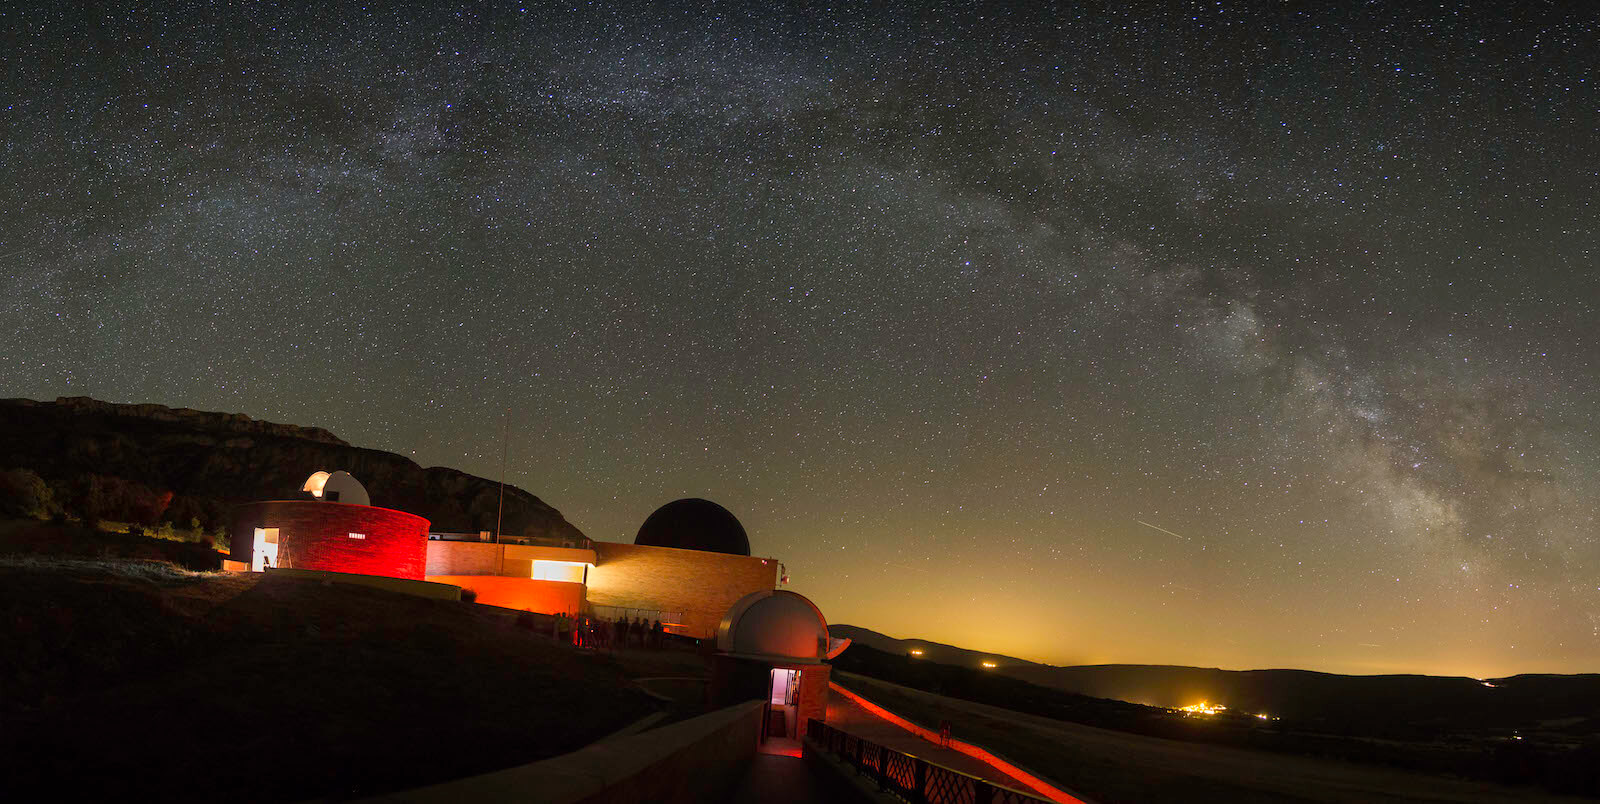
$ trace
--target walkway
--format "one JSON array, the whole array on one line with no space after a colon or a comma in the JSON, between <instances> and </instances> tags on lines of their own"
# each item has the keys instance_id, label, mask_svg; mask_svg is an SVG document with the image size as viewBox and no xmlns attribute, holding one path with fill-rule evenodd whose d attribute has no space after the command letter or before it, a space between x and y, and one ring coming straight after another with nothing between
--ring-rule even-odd
<instances>
[{"instance_id":1,"label":"walkway","mask_svg":"<svg viewBox=\"0 0 1600 804\"><path fill-rule=\"evenodd\" d=\"M878 744L1006 787L1036 795L1026 784L975 758L924 739L865 709L834 689L829 697L826 723L835 728Z\"/></svg>"},{"instance_id":2,"label":"walkway","mask_svg":"<svg viewBox=\"0 0 1600 804\"><path fill-rule=\"evenodd\" d=\"M728 800L732 804L827 804L841 800L837 795L830 795L804 760L800 758L762 752L753 758L747 771Z\"/></svg>"}]
</instances>

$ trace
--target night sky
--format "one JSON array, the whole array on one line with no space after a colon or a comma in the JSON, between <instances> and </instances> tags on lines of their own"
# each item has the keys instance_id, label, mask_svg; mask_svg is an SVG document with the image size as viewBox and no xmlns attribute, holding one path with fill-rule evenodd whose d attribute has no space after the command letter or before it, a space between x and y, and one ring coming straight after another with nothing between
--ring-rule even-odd
<instances>
[{"instance_id":1,"label":"night sky","mask_svg":"<svg viewBox=\"0 0 1600 804\"><path fill-rule=\"evenodd\" d=\"M0 396L155 402L328 428L350 442L497 478L501 424L509 406L509 476L594 538L628 541L654 507L684 495L716 499L745 522L755 554L776 557L831 620L1056 663L1135 662L1475 675L1600 671L1600 105L1600 15L1583 4L1428 4L1394 1L1315 11L1209 3L1010 14L1002 7L640 9L636 4L289 11L259 4L181 5L86 16L69 2L0 12Z\"/></svg>"}]
</instances>

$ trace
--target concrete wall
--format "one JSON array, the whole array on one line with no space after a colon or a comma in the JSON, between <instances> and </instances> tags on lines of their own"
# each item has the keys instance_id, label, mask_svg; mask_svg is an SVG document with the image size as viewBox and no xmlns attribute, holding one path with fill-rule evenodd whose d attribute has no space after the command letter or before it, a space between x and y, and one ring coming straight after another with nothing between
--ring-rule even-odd
<instances>
[{"instance_id":1,"label":"concrete wall","mask_svg":"<svg viewBox=\"0 0 1600 804\"><path fill-rule=\"evenodd\" d=\"M418 804L455 804L459 802L530 802L536 804L635 804L640 801L661 804L692 804L723 799L756 754L763 704L759 701L750 701L661 728L599 742L567 755L510 769L370 799L376 801Z\"/></svg>"},{"instance_id":2,"label":"concrete wall","mask_svg":"<svg viewBox=\"0 0 1600 804\"><path fill-rule=\"evenodd\" d=\"M588 601L596 605L684 612L684 628L676 631L699 639L714 638L721 619L735 602L750 592L772 589L776 585L778 564L776 560L701 551L618 543L595 542L596 566L590 571Z\"/></svg>"},{"instance_id":3,"label":"concrete wall","mask_svg":"<svg viewBox=\"0 0 1600 804\"><path fill-rule=\"evenodd\" d=\"M277 566L414 579L423 579L427 544L428 520L408 513L385 508L309 500L255 502L233 508L230 520L230 559L249 562L252 557L255 528L279 528ZM361 533L365 538L350 538L350 533Z\"/></svg>"},{"instance_id":4,"label":"concrete wall","mask_svg":"<svg viewBox=\"0 0 1600 804\"><path fill-rule=\"evenodd\" d=\"M584 588L583 584L488 575L429 575L426 580L473 590L476 594L475 603L548 614L580 612L583 608Z\"/></svg>"}]
</instances>

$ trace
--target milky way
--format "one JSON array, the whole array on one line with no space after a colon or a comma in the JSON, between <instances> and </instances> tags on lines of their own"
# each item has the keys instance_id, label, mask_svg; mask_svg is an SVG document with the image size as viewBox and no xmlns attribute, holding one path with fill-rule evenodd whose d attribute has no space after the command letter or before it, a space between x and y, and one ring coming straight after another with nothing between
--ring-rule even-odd
<instances>
[{"instance_id":1,"label":"milky way","mask_svg":"<svg viewBox=\"0 0 1600 804\"><path fill-rule=\"evenodd\" d=\"M1214 4L1005 14L962 6L857 9L724 7L710 12L613 6L291 11L182 5L97 16L62 5L2 12L4 152L0 167L0 395L164 403L327 427L351 442L498 477L498 432L509 415L509 479L543 497L594 538L627 540L654 507L682 495L715 498L743 519L758 554L778 557L832 620L1060 663L1113 661L1469 674L1600 670L1600 265L1597 17L1554 5L1500 12L1397 3L1263 13Z\"/></svg>"}]
</instances>

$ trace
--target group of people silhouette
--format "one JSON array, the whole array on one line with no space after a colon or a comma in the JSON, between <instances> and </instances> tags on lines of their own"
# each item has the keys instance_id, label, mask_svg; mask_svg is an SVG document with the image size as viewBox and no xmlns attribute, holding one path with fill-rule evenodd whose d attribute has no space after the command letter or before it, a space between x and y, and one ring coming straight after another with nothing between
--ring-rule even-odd
<instances>
[{"instance_id":1,"label":"group of people silhouette","mask_svg":"<svg viewBox=\"0 0 1600 804\"><path fill-rule=\"evenodd\" d=\"M638 647L648 649L661 649L665 646L666 629L659 619L649 622L641 617L630 619L623 617L616 619L597 618L586 614L572 614L563 612L554 616L552 624L553 636L559 642L568 642L580 648L614 651L618 648Z\"/></svg>"}]
</instances>

